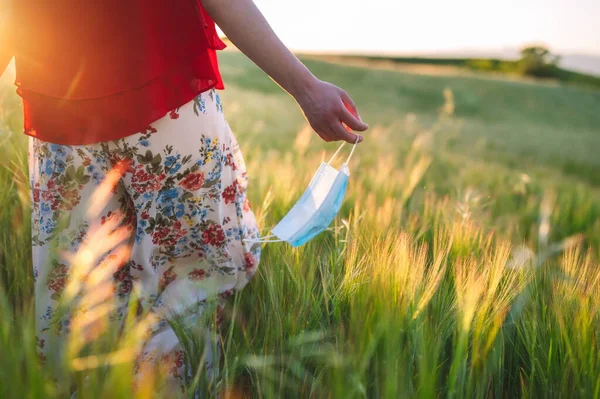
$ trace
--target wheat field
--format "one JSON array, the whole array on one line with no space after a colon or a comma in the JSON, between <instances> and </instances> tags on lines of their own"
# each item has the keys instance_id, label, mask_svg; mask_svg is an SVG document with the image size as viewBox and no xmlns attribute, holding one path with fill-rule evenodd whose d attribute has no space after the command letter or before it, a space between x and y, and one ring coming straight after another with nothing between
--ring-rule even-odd
<instances>
[{"instance_id":1,"label":"wheat field","mask_svg":"<svg viewBox=\"0 0 600 399\"><path fill-rule=\"evenodd\" d=\"M21 110L8 75L0 85L0 398L66 398L75 386L78 398L130 398L191 397L197 388L207 397L323 398L600 397L600 156L600 92L577 88L486 79L474 76L432 76L358 66L344 66L306 59L308 66L320 77L344 87L356 101L362 117L371 127L350 164L351 177L342 210L328 230L297 250L281 243L265 246L258 272L247 287L230 299L220 336L224 350L217 378L207 382L198 366L198 353L190 354L196 377L185 394L159 391L160 373L151 372L133 389L131 355L135 352L146 321L132 323L124 336L114 340L110 327L96 340L103 343L83 354L81 336L74 332L64 366L50 369L37 365L32 300L33 281L30 248L30 219L25 137L20 132ZM242 147L250 177L249 196L265 234L283 216L303 192L319 163L334 152L338 144L321 142L307 126L293 100L239 54L229 53L220 56L226 89L222 94L225 114Z\"/></svg>"}]
</instances>

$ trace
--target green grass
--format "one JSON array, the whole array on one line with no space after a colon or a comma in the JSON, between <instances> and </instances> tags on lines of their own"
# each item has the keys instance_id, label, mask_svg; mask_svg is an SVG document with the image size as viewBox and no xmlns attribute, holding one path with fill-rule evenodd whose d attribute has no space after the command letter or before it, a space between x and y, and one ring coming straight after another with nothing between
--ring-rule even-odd
<instances>
[{"instance_id":1,"label":"green grass","mask_svg":"<svg viewBox=\"0 0 600 399\"><path fill-rule=\"evenodd\" d=\"M351 398L374 397L600 397L600 269L600 156L600 92L572 87L558 87L464 77L415 75L305 60L317 75L348 90L371 129L352 160L350 185L342 210L329 230L298 250L279 243L265 247L257 275L233 300L224 320L225 354L217 387L236 398L245 393L258 397L312 397ZM69 385L90 374L91 385L83 389L82 397L128 397L128 365L77 372L68 364L56 371L37 367L31 304L32 288L26 170L26 142L19 132L19 103L5 81L0 96L3 119L13 132L0 148L0 290L0 397L65 397ZM308 131L295 103L239 53L225 53L220 58L227 88L222 95L226 115L243 148L251 179L249 195L265 232L280 219L302 192L322 158L335 150L336 144L325 144ZM59 371L61 384L48 382ZM134 340L111 344L125 348Z\"/></svg>"}]
</instances>

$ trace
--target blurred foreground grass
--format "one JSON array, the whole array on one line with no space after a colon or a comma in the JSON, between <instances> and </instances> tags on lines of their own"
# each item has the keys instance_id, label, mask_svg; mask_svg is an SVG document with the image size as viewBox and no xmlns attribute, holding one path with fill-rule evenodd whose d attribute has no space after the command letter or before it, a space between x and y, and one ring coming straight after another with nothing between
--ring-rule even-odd
<instances>
[{"instance_id":1,"label":"blurred foreground grass","mask_svg":"<svg viewBox=\"0 0 600 399\"><path fill-rule=\"evenodd\" d=\"M257 275L244 291L235 296L224 320L225 353L217 385L231 397L438 397L600 397L600 156L600 92L568 87L555 87L463 77L410 75L389 71L338 66L307 60L309 67L320 77L348 89L371 129L352 160L349 190L341 213L329 230L296 251L281 243L265 247ZM126 363L106 368L77 371L71 362L58 371L38 368L32 315L32 287L25 138L20 134L20 109L6 78L0 93L0 382L0 397L66 397L69 383L90 374L92 383L80 388L82 397L133 397ZM227 118L242 145L251 180L249 195L265 232L287 212L306 186L320 161L335 150L336 144L324 144L307 128L294 102L239 54L222 54L221 61L227 89L222 95ZM163 397L148 384L135 397ZM115 349L126 347L129 342L111 342ZM56 373L62 377L59 385L49 382Z\"/></svg>"}]
</instances>

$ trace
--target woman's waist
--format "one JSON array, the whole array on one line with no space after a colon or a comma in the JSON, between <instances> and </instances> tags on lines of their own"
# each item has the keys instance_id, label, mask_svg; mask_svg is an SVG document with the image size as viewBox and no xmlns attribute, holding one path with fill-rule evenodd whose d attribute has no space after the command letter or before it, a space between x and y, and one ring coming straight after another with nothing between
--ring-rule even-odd
<instances>
[{"instance_id":1,"label":"woman's waist","mask_svg":"<svg viewBox=\"0 0 600 399\"><path fill-rule=\"evenodd\" d=\"M68 100L46 96L35 92L29 92L20 89L16 90L23 99L24 107L24 129L26 134L37 137L42 140L62 144L78 145L120 138L138 132L173 109L181 106L192 100L198 94L212 88L223 89L223 82L219 77L210 79L180 77L172 80L158 80L140 89L127 91L110 96L83 100Z\"/></svg>"}]
</instances>

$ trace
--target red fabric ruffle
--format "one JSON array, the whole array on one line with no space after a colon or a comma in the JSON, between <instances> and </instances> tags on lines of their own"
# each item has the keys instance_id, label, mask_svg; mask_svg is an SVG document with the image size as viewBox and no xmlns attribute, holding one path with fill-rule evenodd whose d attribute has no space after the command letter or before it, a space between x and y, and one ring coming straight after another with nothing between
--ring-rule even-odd
<instances>
[{"instance_id":1,"label":"red fabric ruffle","mask_svg":"<svg viewBox=\"0 0 600 399\"><path fill-rule=\"evenodd\" d=\"M80 100L70 100L47 96L33 91L28 91L21 88L16 90L23 99L24 129L25 134L49 142L67 145L82 145L117 139L145 130L148 125L164 116L170 111L190 101L198 94L212 88L225 89L217 65L215 50L210 49L189 63L185 63L179 66L139 88L103 97ZM203 65L207 63L214 65L215 76L207 77L197 73L194 66Z\"/></svg>"}]
</instances>

